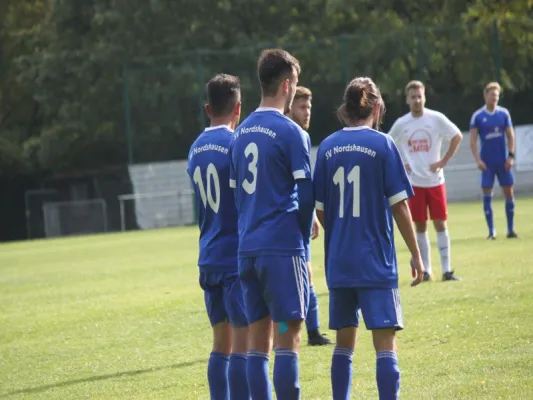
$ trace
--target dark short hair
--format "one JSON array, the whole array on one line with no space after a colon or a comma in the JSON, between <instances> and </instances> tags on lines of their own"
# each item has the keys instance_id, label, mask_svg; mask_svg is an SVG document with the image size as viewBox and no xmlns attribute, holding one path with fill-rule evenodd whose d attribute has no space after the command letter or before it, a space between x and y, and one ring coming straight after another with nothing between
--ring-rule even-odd
<instances>
[{"instance_id":1,"label":"dark short hair","mask_svg":"<svg viewBox=\"0 0 533 400\"><path fill-rule=\"evenodd\" d=\"M226 74L217 74L208 81L206 88L207 101L210 105L212 115L216 117L226 116L231 113L238 101L240 101L240 81L238 77Z\"/></svg>"},{"instance_id":2,"label":"dark short hair","mask_svg":"<svg viewBox=\"0 0 533 400\"><path fill-rule=\"evenodd\" d=\"M379 125L385 112L385 106L378 88L371 78L365 77L359 77L352 80L345 89L343 104L338 108L337 115L340 121L348 125L351 121L366 120L372 113L373 108L378 104L380 108L380 121L376 121L376 125Z\"/></svg>"},{"instance_id":3,"label":"dark short hair","mask_svg":"<svg viewBox=\"0 0 533 400\"><path fill-rule=\"evenodd\" d=\"M308 100L312 99L312 94L311 90L305 87L301 86L297 86L294 98L294 100L303 99Z\"/></svg>"},{"instance_id":4,"label":"dark short hair","mask_svg":"<svg viewBox=\"0 0 533 400\"><path fill-rule=\"evenodd\" d=\"M285 79L291 79L293 71L294 69L299 74L301 70L300 65L297 59L285 50L279 49L268 49L261 52L258 62L258 76L263 96L271 97L276 95L277 92L281 83Z\"/></svg>"}]
</instances>

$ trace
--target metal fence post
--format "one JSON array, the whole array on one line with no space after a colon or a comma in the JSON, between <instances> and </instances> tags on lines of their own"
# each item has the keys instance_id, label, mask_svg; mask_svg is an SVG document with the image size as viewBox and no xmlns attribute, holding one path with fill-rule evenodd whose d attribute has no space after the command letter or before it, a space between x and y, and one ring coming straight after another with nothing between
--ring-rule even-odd
<instances>
[{"instance_id":1,"label":"metal fence post","mask_svg":"<svg viewBox=\"0 0 533 400\"><path fill-rule=\"evenodd\" d=\"M199 113L198 118L199 126L198 130L199 132L203 129L205 125L204 110L204 104L203 91L202 89L204 85L203 72L201 54L197 49L195 53L196 57L196 73L198 88L198 101Z\"/></svg>"},{"instance_id":2,"label":"metal fence post","mask_svg":"<svg viewBox=\"0 0 533 400\"><path fill-rule=\"evenodd\" d=\"M349 53L348 38L345 34L340 37L341 45L341 54L343 66L343 72L344 84L346 84L351 81L350 80L349 71L350 71L349 64Z\"/></svg>"},{"instance_id":3,"label":"metal fence post","mask_svg":"<svg viewBox=\"0 0 533 400\"><path fill-rule=\"evenodd\" d=\"M423 73L424 69L424 58L422 42L422 38L420 26L416 24L415 30L416 44L417 48L416 53L416 72L417 74L416 79L423 81L424 79Z\"/></svg>"},{"instance_id":4,"label":"metal fence post","mask_svg":"<svg viewBox=\"0 0 533 400\"><path fill-rule=\"evenodd\" d=\"M131 120L131 110L129 88L128 70L127 66L124 61L122 65L123 85L123 109L125 122L126 138L127 144L128 164L133 164L133 145L132 141Z\"/></svg>"},{"instance_id":5,"label":"metal fence post","mask_svg":"<svg viewBox=\"0 0 533 400\"><path fill-rule=\"evenodd\" d=\"M495 78L498 83L502 84L501 73L502 64L501 57L500 34L498 25L498 21L494 18L492 27L493 45L493 58L495 73Z\"/></svg>"}]
</instances>

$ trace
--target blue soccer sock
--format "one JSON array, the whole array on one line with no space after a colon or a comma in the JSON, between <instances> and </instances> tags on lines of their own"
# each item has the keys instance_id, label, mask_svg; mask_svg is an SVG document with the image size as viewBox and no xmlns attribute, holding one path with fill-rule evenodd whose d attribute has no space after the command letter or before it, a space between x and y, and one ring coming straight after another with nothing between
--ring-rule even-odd
<instances>
[{"instance_id":1,"label":"blue soccer sock","mask_svg":"<svg viewBox=\"0 0 533 400\"><path fill-rule=\"evenodd\" d=\"M208 364L208 380L211 397L212 400L229 400L228 372L229 360L229 356L219 352L211 352Z\"/></svg>"},{"instance_id":2,"label":"blue soccer sock","mask_svg":"<svg viewBox=\"0 0 533 400\"><path fill-rule=\"evenodd\" d=\"M229 370L228 374L229 376L229 382L230 398L233 400L247 400L250 398L246 371L247 369L247 356L244 354L232 353L230 357Z\"/></svg>"},{"instance_id":3,"label":"blue soccer sock","mask_svg":"<svg viewBox=\"0 0 533 400\"><path fill-rule=\"evenodd\" d=\"M271 385L269 379L269 358L268 354L253 350L249 350L248 355L246 369L247 376L250 395L252 399L265 400L272 400L272 394Z\"/></svg>"},{"instance_id":4,"label":"blue soccer sock","mask_svg":"<svg viewBox=\"0 0 533 400\"><path fill-rule=\"evenodd\" d=\"M331 368L331 381L333 396L333 400L349 400L350 396L352 377L352 360L354 352L354 349L336 347L333 353Z\"/></svg>"},{"instance_id":5,"label":"blue soccer sock","mask_svg":"<svg viewBox=\"0 0 533 400\"><path fill-rule=\"evenodd\" d=\"M377 352L376 373L376 377L379 395L379 400L395 400L399 399L400 385L400 372L398 366L398 361L396 353L392 351L384 351L380 352Z\"/></svg>"},{"instance_id":6,"label":"blue soccer sock","mask_svg":"<svg viewBox=\"0 0 533 400\"><path fill-rule=\"evenodd\" d=\"M514 232L514 213L515 203L514 198L509 200L506 200L505 204L505 208L507 220L507 227L508 233L510 233Z\"/></svg>"},{"instance_id":7,"label":"blue soccer sock","mask_svg":"<svg viewBox=\"0 0 533 400\"><path fill-rule=\"evenodd\" d=\"M492 194L484 194L483 200L483 204L484 212L489 231L489 235L494 235L493 211L492 210Z\"/></svg>"},{"instance_id":8,"label":"blue soccer sock","mask_svg":"<svg viewBox=\"0 0 533 400\"><path fill-rule=\"evenodd\" d=\"M309 306L306 319L305 321L307 330L308 333L317 330L319 327L319 320L318 299L314 289L314 285L309 287L310 292L309 299Z\"/></svg>"},{"instance_id":9,"label":"blue soccer sock","mask_svg":"<svg viewBox=\"0 0 533 400\"><path fill-rule=\"evenodd\" d=\"M292 350L277 348L276 352L274 368L274 383L276 394L278 399L287 400L300 399L299 372L299 361L298 354Z\"/></svg>"}]
</instances>

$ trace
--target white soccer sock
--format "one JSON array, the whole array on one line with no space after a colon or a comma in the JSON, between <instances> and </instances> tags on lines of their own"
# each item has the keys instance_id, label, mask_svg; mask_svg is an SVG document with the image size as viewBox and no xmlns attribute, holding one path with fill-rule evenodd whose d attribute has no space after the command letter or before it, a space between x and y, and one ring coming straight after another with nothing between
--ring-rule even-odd
<instances>
[{"instance_id":1,"label":"white soccer sock","mask_svg":"<svg viewBox=\"0 0 533 400\"><path fill-rule=\"evenodd\" d=\"M432 269L431 264L431 254L429 237L427 232L417 232L416 234L417 240L425 270L427 273L431 274Z\"/></svg>"},{"instance_id":2,"label":"white soccer sock","mask_svg":"<svg viewBox=\"0 0 533 400\"><path fill-rule=\"evenodd\" d=\"M449 235L447 230L441 232L437 232L437 243L439 251L443 273L449 272L452 270L451 267L450 244L450 240Z\"/></svg>"}]
</instances>

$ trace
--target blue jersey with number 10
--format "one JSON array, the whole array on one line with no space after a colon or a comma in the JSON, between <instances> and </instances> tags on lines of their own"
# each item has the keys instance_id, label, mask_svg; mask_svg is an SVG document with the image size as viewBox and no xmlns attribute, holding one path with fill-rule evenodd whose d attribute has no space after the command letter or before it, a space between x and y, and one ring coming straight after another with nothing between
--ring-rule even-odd
<instances>
[{"instance_id":1,"label":"blue jersey with number 10","mask_svg":"<svg viewBox=\"0 0 533 400\"><path fill-rule=\"evenodd\" d=\"M278 110L270 108L257 108L236 130L230 150L231 158L230 185L235 188L235 196L239 217L239 257L251 257L269 255L292 256L304 256L303 236L298 221L298 199L296 183L297 179L311 179L310 164L310 143L303 130L295 123Z\"/></svg>"},{"instance_id":2,"label":"blue jersey with number 10","mask_svg":"<svg viewBox=\"0 0 533 400\"><path fill-rule=\"evenodd\" d=\"M237 215L232 189L228 185L230 165L229 148L233 133L225 126L206 128L204 132L198 137L191 147L189 154L187 171L193 183L199 216L200 238L200 247L198 264L201 270L221 272L236 272L238 268L237 259L238 238Z\"/></svg>"},{"instance_id":3,"label":"blue jersey with number 10","mask_svg":"<svg viewBox=\"0 0 533 400\"><path fill-rule=\"evenodd\" d=\"M413 195L413 191L398 151L392 139L388 136L367 127L350 127L333 133L321 143L318 150L314 173L314 182L316 201L316 209L324 211L325 229L326 278L329 288L354 287L396 288L398 284L397 264L394 244L392 212L390 206Z\"/></svg>"}]
</instances>

